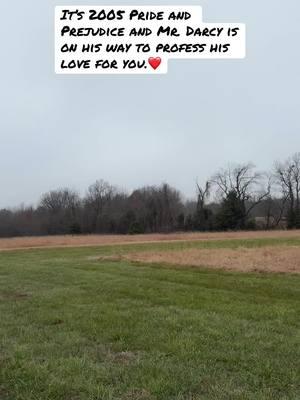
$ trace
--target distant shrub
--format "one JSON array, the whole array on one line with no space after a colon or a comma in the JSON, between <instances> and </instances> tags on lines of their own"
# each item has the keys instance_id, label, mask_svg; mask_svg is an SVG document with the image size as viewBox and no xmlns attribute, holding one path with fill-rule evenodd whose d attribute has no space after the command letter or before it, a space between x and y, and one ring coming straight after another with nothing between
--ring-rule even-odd
<instances>
[{"instance_id":1,"label":"distant shrub","mask_svg":"<svg viewBox=\"0 0 300 400\"><path fill-rule=\"evenodd\" d=\"M69 233L73 235L80 234L82 233L80 224L77 222L75 222L71 224L69 228Z\"/></svg>"},{"instance_id":2,"label":"distant shrub","mask_svg":"<svg viewBox=\"0 0 300 400\"><path fill-rule=\"evenodd\" d=\"M136 222L133 222L130 226L128 233L131 235L137 234L141 234L145 232L144 231L143 227L139 222L135 221Z\"/></svg>"}]
</instances>

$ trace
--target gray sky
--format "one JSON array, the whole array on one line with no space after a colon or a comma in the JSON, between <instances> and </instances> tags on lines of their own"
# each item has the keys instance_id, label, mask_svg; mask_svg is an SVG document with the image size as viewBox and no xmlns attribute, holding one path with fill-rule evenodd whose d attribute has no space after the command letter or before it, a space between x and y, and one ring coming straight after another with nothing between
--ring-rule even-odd
<instances>
[{"instance_id":1,"label":"gray sky","mask_svg":"<svg viewBox=\"0 0 300 400\"><path fill-rule=\"evenodd\" d=\"M203 180L228 162L240 162L252 160L260 170L268 169L275 159L285 158L300 149L300 129L299 107L300 79L299 24L300 0L214 0L190 1L102 2L102 4L188 4L203 5L204 22L245 22L247 26L247 60L186 60L170 61L168 75L148 76L58 76L54 74L54 41L53 22L55 5L71 4L86 5L101 4L100 1L16 0L1 2L0 11L1 58L0 65L0 138L1 142L0 175L1 194L0 207L15 206L21 203L36 203L41 193L59 187L70 186L84 192L87 186L100 177L122 188L133 189L141 185L160 183L164 180L177 187L188 196L194 196L195 179Z\"/></svg>"}]
</instances>

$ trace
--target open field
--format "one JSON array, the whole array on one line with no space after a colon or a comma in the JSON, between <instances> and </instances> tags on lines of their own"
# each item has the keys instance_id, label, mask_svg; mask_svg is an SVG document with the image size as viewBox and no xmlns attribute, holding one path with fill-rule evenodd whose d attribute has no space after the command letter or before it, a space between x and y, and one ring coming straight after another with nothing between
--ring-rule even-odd
<instances>
[{"instance_id":1,"label":"open field","mask_svg":"<svg viewBox=\"0 0 300 400\"><path fill-rule=\"evenodd\" d=\"M285 239L296 238L300 239L300 230L295 230L289 231L280 230L276 231L223 232L211 233L182 233L160 234L128 235L69 235L55 236L33 237L0 238L0 250L23 249L23 248L64 247L95 246L112 245L138 243L181 241L221 240L244 239Z\"/></svg>"},{"instance_id":2,"label":"open field","mask_svg":"<svg viewBox=\"0 0 300 400\"><path fill-rule=\"evenodd\" d=\"M280 236L273 232L268 235L259 236L252 233L232 234L241 236L204 235L177 237L170 242L154 237L150 239L131 237L116 242L108 236L106 243L81 243L84 247L4 251L0 255L0 400L229 400L285 400L296 400L300 398L300 275L288 272L298 272L300 241L299 232L280 232ZM245 267L256 260L269 273L248 271ZM243 272L218 270L227 263L229 269L240 268ZM67 247L73 244L69 238L54 238L61 242L68 239ZM295 270L291 270L287 260L294 262ZM133 239L136 243L124 243Z\"/></svg>"}]
</instances>

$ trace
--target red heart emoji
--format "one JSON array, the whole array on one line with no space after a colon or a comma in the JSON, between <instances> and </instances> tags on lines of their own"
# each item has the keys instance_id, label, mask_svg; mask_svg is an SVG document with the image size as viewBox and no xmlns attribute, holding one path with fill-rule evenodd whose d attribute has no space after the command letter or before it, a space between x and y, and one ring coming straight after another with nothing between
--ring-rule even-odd
<instances>
[{"instance_id":1,"label":"red heart emoji","mask_svg":"<svg viewBox=\"0 0 300 400\"><path fill-rule=\"evenodd\" d=\"M159 57L153 58L155 57L150 57L148 60L149 63L151 67L155 70L160 66L161 62L161 58Z\"/></svg>"}]
</instances>

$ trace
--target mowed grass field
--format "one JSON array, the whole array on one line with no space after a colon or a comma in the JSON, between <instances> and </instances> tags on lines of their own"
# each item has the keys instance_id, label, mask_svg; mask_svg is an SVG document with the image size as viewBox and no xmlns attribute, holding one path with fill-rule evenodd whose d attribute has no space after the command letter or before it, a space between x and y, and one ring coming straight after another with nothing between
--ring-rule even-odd
<instances>
[{"instance_id":1,"label":"mowed grass field","mask_svg":"<svg viewBox=\"0 0 300 400\"><path fill-rule=\"evenodd\" d=\"M149 400L288 399L300 399L300 275L296 273L276 273L231 271L201 266L177 265L175 260L187 251L200 252L211 252L233 251L237 259L242 249L258 251L268 247L268 255L280 248L293 250L294 254L300 246L300 237L188 241L168 243L164 242L72 248L20 250L0 252L0 400L102 400L117 399ZM153 257L142 257L143 254L164 254L168 254L166 261L153 262ZM298 266L294 256L292 264ZM170 263L170 253L174 253Z\"/></svg>"}]
</instances>

